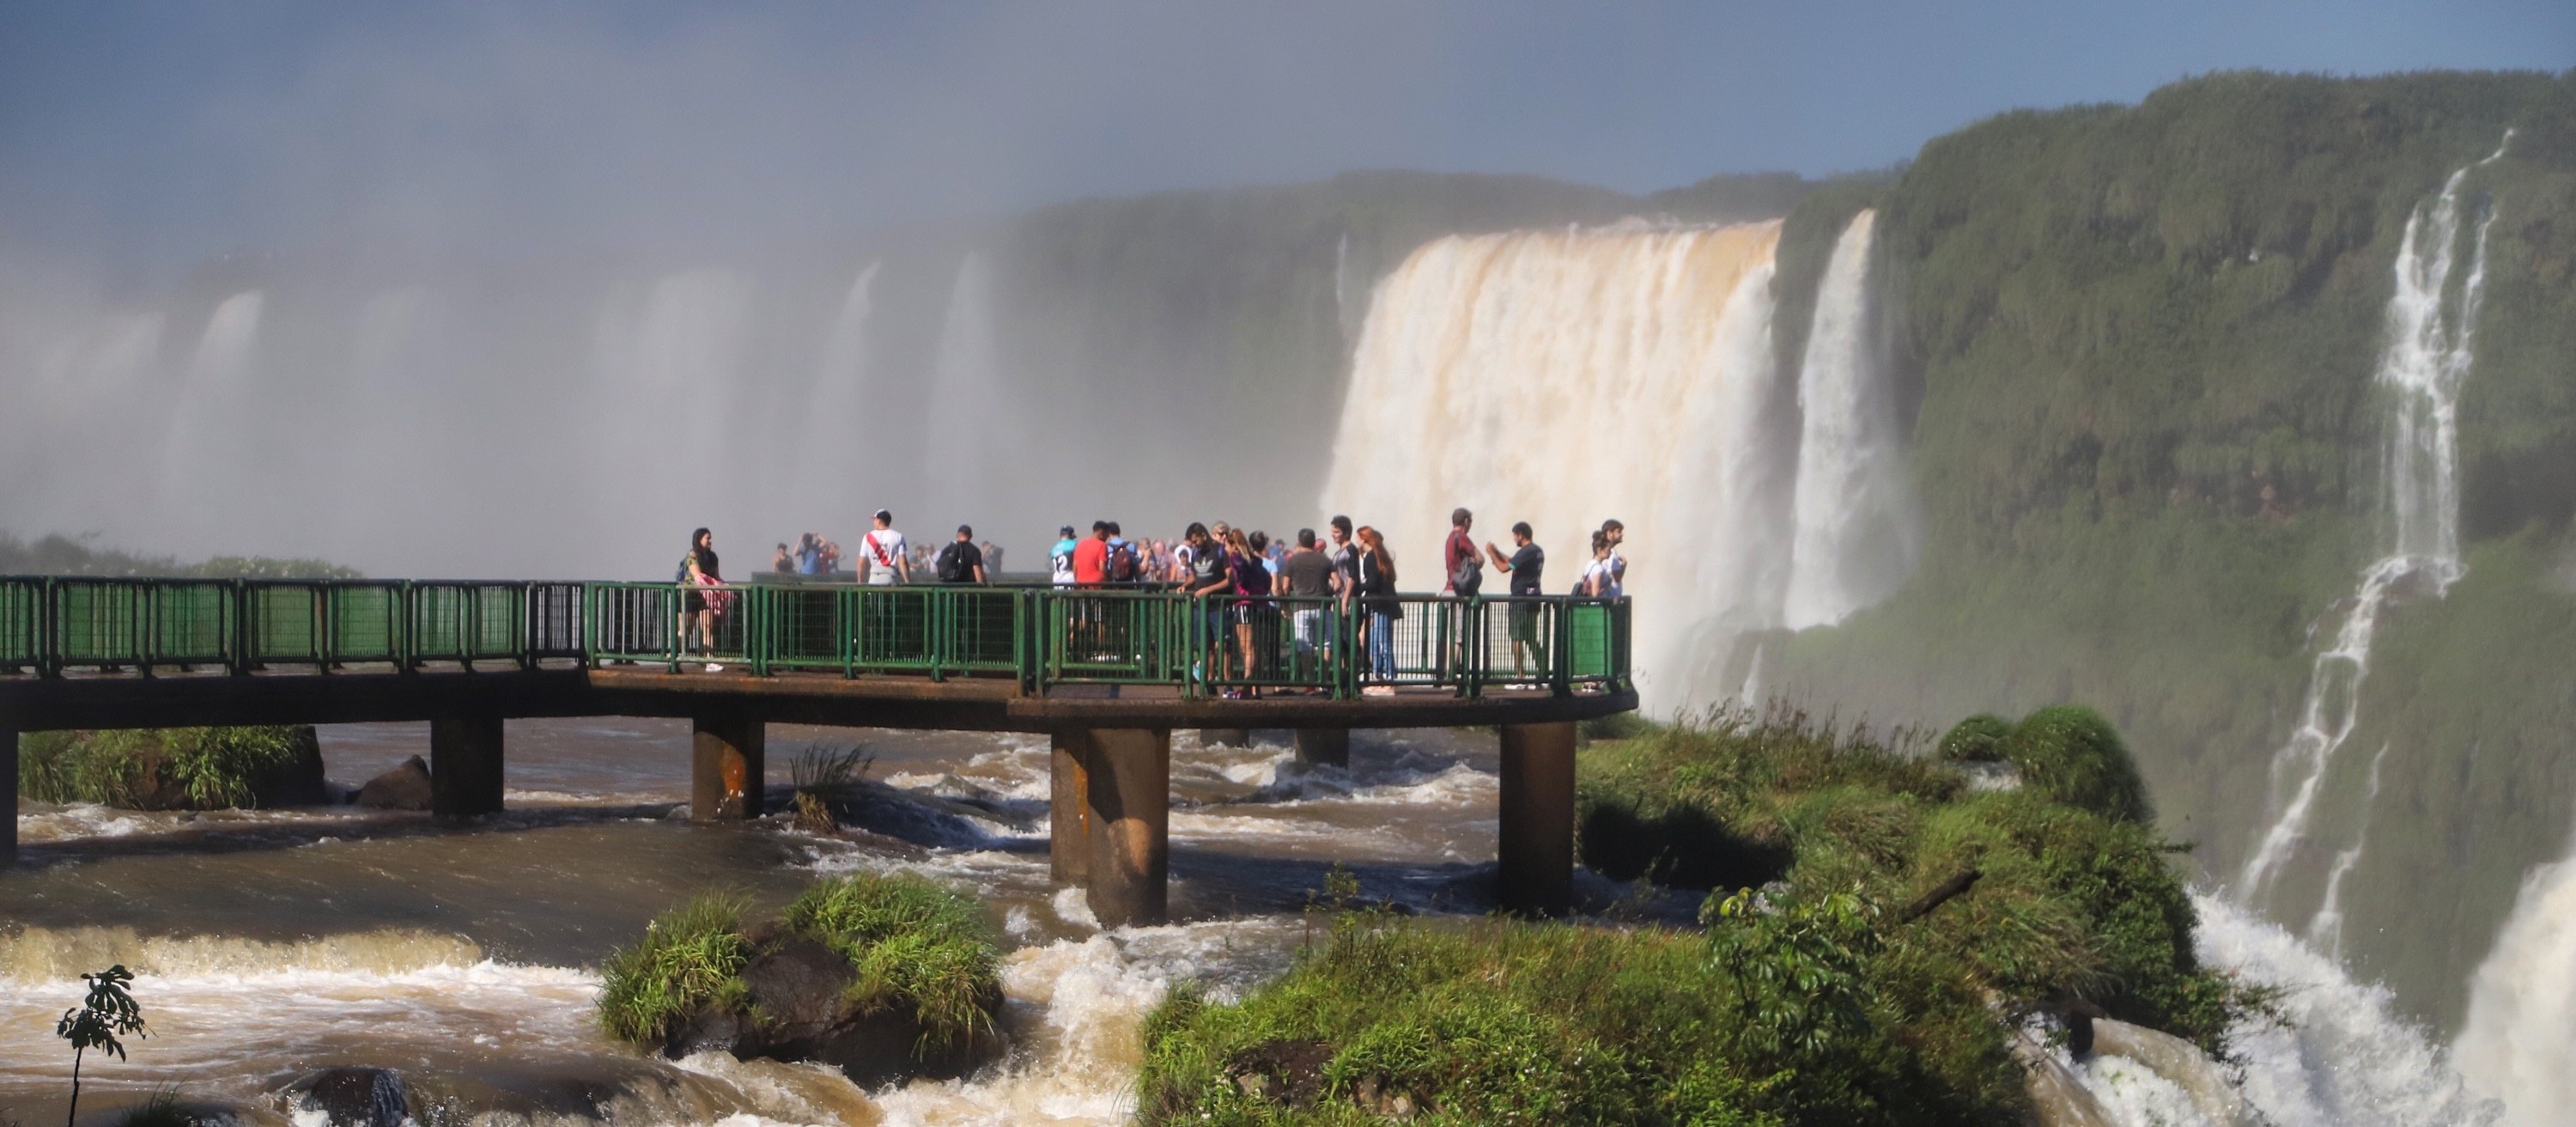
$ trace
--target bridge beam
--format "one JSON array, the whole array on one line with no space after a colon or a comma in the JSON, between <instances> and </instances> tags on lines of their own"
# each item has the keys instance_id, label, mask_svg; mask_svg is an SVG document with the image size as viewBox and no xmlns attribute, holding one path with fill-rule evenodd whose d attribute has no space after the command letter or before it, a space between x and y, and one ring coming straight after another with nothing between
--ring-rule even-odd
<instances>
[{"instance_id":1,"label":"bridge beam","mask_svg":"<svg viewBox=\"0 0 2576 1127\"><path fill-rule=\"evenodd\" d=\"M1347 769L1349 762L1350 730L1346 728L1300 728L1295 731L1294 743L1297 762L1305 766L1327 765Z\"/></svg>"},{"instance_id":2,"label":"bridge beam","mask_svg":"<svg viewBox=\"0 0 2576 1127\"><path fill-rule=\"evenodd\" d=\"M1090 870L1090 827L1089 778L1092 741L1090 729L1068 729L1055 732L1051 738L1050 860L1052 881L1058 885L1088 883Z\"/></svg>"},{"instance_id":3,"label":"bridge beam","mask_svg":"<svg viewBox=\"0 0 2576 1127\"><path fill-rule=\"evenodd\" d=\"M1088 731L1089 757L1086 788L1089 817L1088 904L1103 927L1161 924L1168 920L1168 861L1170 729L1098 728Z\"/></svg>"},{"instance_id":4,"label":"bridge beam","mask_svg":"<svg viewBox=\"0 0 2576 1127\"><path fill-rule=\"evenodd\" d=\"M19 732L13 727L0 723L0 869L14 864L17 854L17 811L19 800Z\"/></svg>"},{"instance_id":5,"label":"bridge beam","mask_svg":"<svg viewBox=\"0 0 2576 1127\"><path fill-rule=\"evenodd\" d=\"M765 722L736 711L705 712L693 717L692 819L699 822L749 820L762 815L765 780Z\"/></svg>"},{"instance_id":6,"label":"bridge beam","mask_svg":"<svg viewBox=\"0 0 2576 1127\"><path fill-rule=\"evenodd\" d=\"M503 808L504 755L503 720L495 713L432 719L431 724L431 781L433 813L442 817L468 817L497 813Z\"/></svg>"},{"instance_id":7,"label":"bridge beam","mask_svg":"<svg viewBox=\"0 0 2576 1127\"><path fill-rule=\"evenodd\" d=\"M1576 725L1571 722L1503 725L1500 733L1501 775L1498 899L1506 909L1533 915L1559 914L1571 910L1574 855Z\"/></svg>"}]
</instances>

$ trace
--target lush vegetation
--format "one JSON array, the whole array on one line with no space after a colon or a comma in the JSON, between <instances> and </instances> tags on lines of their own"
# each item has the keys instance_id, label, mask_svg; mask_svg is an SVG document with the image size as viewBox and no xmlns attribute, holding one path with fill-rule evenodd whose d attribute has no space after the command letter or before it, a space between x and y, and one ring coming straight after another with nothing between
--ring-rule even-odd
<instances>
[{"instance_id":1,"label":"lush vegetation","mask_svg":"<svg viewBox=\"0 0 2576 1127\"><path fill-rule=\"evenodd\" d=\"M913 1011L933 1045L951 1045L990 1032L989 1001L999 995L998 954L975 901L917 876L884 877L861 874L828 879L814 884L787 907L783 922L790 933L812 938L842 953L858 973L846 999L862 1014L903 1007Z\"/></svg>"},{"instance_id":2,"label":"lush vegetation","mask_svg":"<svg viewBox=\"0 0 2576 1127\"><path fill-rule=\"evenodd\" d=\"M278 782L303 765L318 780L319 749L311 725L35 732L20 736L18 779L22 796L57 803L86 802L141 809L206 809L256 806L300 788ZM294 793L287 801L317 801L319 795Z\"/></svg>"},{"instance_id":3,"label":"lush vegetation","mask_svg":"<svg viewBox=\"0 0 2576 1127\"><path fill-rule=\"evenodd\" d=\"M1151 1019L1139 1107L1146 1123L1357 1123L1412 1113L1426 1123L1869 1124L2011 1122L2027 1109L2020 1068L2008 1052L2013 1028L2030 1012L2085 1004L2219 1048L2231 1021L2263 998L2199 967L2192 953L2193 914L2163 839L2136 817L2139 795L2115 734L2081 709L2052 709L2013 725L1976 720L2002 758L2061 775L2074 785L1981 791L1909 733L1902 749L1795 715L1720 715L1711 726L1662 729L1589 749L1582 758L1583 848L1587 865L1713 886L1699 932L1486 920L1422 921L1364 912L1340 915L1331 939L1278 981L1225 1006L1181 990Z\"/></svg>"},{"instance_id":4,"label":"lush vegetation","mask_svg":"<svg viewBox=\"0 0 2576 1127\"><path fill-rule=\"evenodd\" d=\"M747 997L739 975L752 956L753 946L743 933L741 902L711 893L689 900L653 919L637 943L617 949L602 965L603 987L598 1005L602 1025L611 1035L634 1043L655 1044L690 1015L706 1009L728 1009L740 1006Z\"/></svg>"},{"instance_id":5,"label":"lush vegetation","mask_svg":"<svg viewBox=\"0 0 2576 1127\"><path fill-rule=\"evenodd\" d=\"M604 965L599 1012L603 1026L613 1037L656 1046L682 1023L703 1011L726 1010L757 1020L742 973L768 949L789 938L814 939L846 958L856 974L840 1004L859 1017L896 1010L910 1015L922 1027L922 1049L948 1048L991 1033L991 1008L999 995L998 952L974 900L924 877L858 874L819 880L791 903L777 924L746 928L741 901L716 894L689 900L654 920L638 942L614 952Z\"/></svg>"},{"instance_id":6,"label":"lush vegetation","mask_svg":"<svg viewBox=\"0 0 2576 1127\"><path fill-rule=\"evenodd\" d=\"M358 578L358 571L316 559L279 559L264 557L217 557L190 564L168 556L154 556L95 546L86 538L73 538L57 534L30 541L0 532L0 574L47 574L206 578Z\"/></svg>"},{"instance_id":7,"label":"lush vegetation","mask_svg":"<svg viewBox=\"0 0 2576 1127\"><path fill-rule=\"evenodd\" d=\"M2487 288L2460 410L2465 532L2496 544L2471 560L2520 560L2508 576L2473 574L2448 602L2401 607L2389 639L2414 681L2373 674L2351 752L2365 758L2393 737L2389 766L2442 794L2524 785L2499 826L2466 827L2431 799L2387 806L2344 901L2389 905L2388 917L2346 932L2364 968L2386 968L2416 1013L2446 1024L2523 867L2558 855L2571 808L2557 747L2536 734L2568 713L2551 693L2493 673L2496 657L2434 619L2473 612L2536 669L2576 662L2576 637L2554 630L2568 596L2546 581L2576 495L2576 387L2565 370L2576 333L2576 75L2426 73L2361 80L2245 73L2210 76L2158 90L2140 104L2007 114L1935 140L1893 178L1835 184L1804 199L1784 232L1779 290L1785 324L1852 209L1880 208L1877 272L1930 533L1917 579L1891 603L1771 646L1786 691L1886 722L2021 712L2074 699L2098 702L2127 737L2168 824L2217 873L2231 872L2266 815L2271 752L2289 735L2309 673L2313 637L2378 547L2382 398L2372 385L2398 246L2408 221L2454 172L2512 144L2463 181L2472 217L2489 216ZM2353 769L2332 788L2321 829L2353 833L2366 774ZM2470 837L2510 851L2478 850L2495 879L2421 881L2423 866L2463 867ZM2285 888L2284 919L2303 921L2321 888L2304 870ZM2424 678L2462 691L2418 692Z\"/></svg>"}]
</instances>

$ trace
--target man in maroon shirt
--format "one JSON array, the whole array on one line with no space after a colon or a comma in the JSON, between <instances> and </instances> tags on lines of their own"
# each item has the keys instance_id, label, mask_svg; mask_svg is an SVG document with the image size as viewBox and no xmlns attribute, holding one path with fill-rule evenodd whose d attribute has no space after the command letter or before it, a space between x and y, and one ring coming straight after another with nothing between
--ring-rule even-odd
<instances>
[{"instance_id":1,"label":"man in maroon shirt","mask_svg":"<svg viewBox=\"0 0 2576 1127\"><path fill-rule=\"evenodd\" d=\"M1452 516L1453 529L1445 545L1443 554L1444 592L1463 597L1476 595L1481 585L1482 558L1470 534L1473 516L1468 509L1461 507L1454 510ZM1471 576L1463 588L1459 582L1462 575Z\"/></svg>"}]
</instances>

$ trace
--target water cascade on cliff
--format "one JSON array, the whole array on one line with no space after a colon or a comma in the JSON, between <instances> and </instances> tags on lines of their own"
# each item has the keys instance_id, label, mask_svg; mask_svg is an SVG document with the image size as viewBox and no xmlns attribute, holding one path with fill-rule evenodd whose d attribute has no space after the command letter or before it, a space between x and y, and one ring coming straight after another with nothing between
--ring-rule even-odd
<instances>
[{"instance_id":1,"label":"water cascade on cliff","mask_svg":"<svg viewBox=\"0 0 2576 1127\"><path fill-rule=\"evenodd\" d=\"M2261 908L2276 896L2278 880L2307 842L2320 791L2357 718L2374 633L2393 596L2423 589L2438 599L2463 573L2458 540L2457 394L2471 367L2475 324L2484 287L2489 213L2477 219L2463 277L2455 284L2464 215L2464 181L2475 168L2502 155L2501 146L2493 156L2452 173L2436 196L2410 214L2396 259L2395 287L2387 312L2388 336L2373 376L2388 406L2380 498L2386 552L2364 568L2330 645L2316 655L2297 730L2273 757L2271 818L2244 864L2233 890L2240 903ZM2321 913L2337 902L2339 887L2328 887L2319 903ZM2328 877L2331 885L2352 867L2341 863ZM2361 843L2358 829L2350 849L2357 861Z\"/></svg>"},{"instance_id":2,"label":"water cascade on cliff","mask_svg":"<svg viewBox=\"0 0 2576 1127\"><path fill-rule=\"evenodd\" d=\"M1667 712L1692 702L1693 686L1684 660L1709 633L1776 626L1789 546L1786 479L1795 459L1794 428L1779 425L1785 399L1771 355L1771 281L1778 222L1718 227L1621 226L1443 238L1421 247L1376 289L1357 350L1322 507L1386 529L1407 589L1440 585L1439 549L1453 506L1476 512L1478 541L1506 542L1510 523L1526 519L1550 557L1546 590L1568 591L1588 558L1589 534L1609 517L1630 526L1629 590L1655 599L1655 613L1638 616L1635 655L1648 708Z\"/></svg>"},{"instance_id":3,"label":"water cascade on cliff","mask_svg":"<svg viewBox=\"0 0 2576 1127\"><path fill-rule=\"evenodd\" d=\"M1876 330L1869 269L1876 214L1866 209L1853 218L1838 239L1822 280L1798 384L1801 425L1794 507L1796 529L1785 606L1785 625L1793 629L1832 624L1891 595L1912 572L1917 552L1918 522L1906 476L1902 438L1882 338Z\"/></svg>"},{"instance_id":4,"label":"water cascade on cliff","mask_svg":"<svg viewBox=\"0 0 2576 1127\"><path fill-rule=\"evenodd\" d=\"M969 253L959 265L939 342L926 428L934 452L942 442L963 444L948 455L937 455L942 466L933 481L933 499L948 503L989 497L1007 484L994 480L985 451L1016 448L1007 413L1009 394L1002 386L996 342L996 318L990 273L980 254ZM944 534L928 542L945 543Z\"/></svg>"},{"instance_id":5,"label":"water cascade on cliff","mask_svg":"<svg viewBox=\"0 0 2576 1127\"><path fill-rule=\"evenodd\" d=\"M246 385L252 376L254 350L258 347L265 297L261 291L251 290L230 295L214 308L185 372L162 449L161 481L156 496L159 508L174 521L191 522L225 491L250 484L231 476L209 477L211 463L238 467L249 450L223 448L225 439L241 430L253 389Z\"/></svg>"}]
</instances>

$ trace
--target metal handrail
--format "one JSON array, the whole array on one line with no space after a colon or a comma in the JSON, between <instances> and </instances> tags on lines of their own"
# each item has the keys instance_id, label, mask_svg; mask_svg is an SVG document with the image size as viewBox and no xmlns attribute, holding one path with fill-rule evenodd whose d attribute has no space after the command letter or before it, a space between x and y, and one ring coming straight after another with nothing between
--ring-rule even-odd
<instances>
[{"instance_id":1,"label":"metal handrail","mask_svg":"<svg viewBox=\"0 0 2576 1127\"><path fill-rule=\"evenodd\" d=\"M1374 685L1438 686L1469 697L1501 684L1543 687L1558 693L1630 686L1630 603L1573 596L1470 598L1424 594L1365 599L1227 595L1195 600L1169 588L759 582L710 589L669 582L144 579L77 576L0 576L0 675L221 670L234 676L307 665L318 675L358 665L412 672L434 666L648 663L676 673L693 662L737 663L756 676L798 671L858 676L1011 677L1026 694L1066 685L1164 685L1195 699L1232 691L1309 691L1347 699ZM717 607L711 649L683 649L690 594Z\"/></svg>"}]
</instances>

